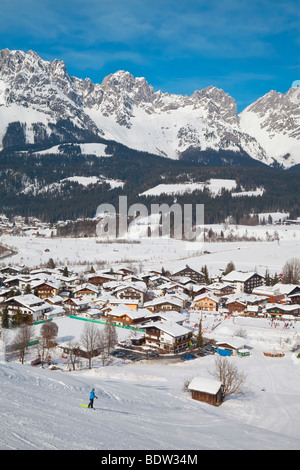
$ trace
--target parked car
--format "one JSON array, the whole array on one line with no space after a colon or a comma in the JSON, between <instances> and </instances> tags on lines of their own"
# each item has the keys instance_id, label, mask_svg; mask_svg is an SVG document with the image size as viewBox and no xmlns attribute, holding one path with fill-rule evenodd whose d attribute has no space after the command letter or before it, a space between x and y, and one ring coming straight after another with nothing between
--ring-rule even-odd
<instances>
[{"instance_id":1,"label":"parked car","mask_svg":"<svg viewBox=\"0 0 300 470\"><path fill-rule=\"evenodd\" d=\"M117 351L113 351L111 354L112 356L113 354L113 356L118 358L119 357L123 357L125 356L125 352L116 350Z\"/></svg>"},{"instance_id":2,"label":"parked car","mask_svg":"<svg viewBox=\"0 0 300 470\"><path fill-rule=\"evenodd\" d=\"M148 354L148 356L155 357L159 357L159 353L156 351L149 351Z\"/></svg>"},{"instance_id":3,"label":"parked car","mask_svg":"<svg viewBox=\"0 0 300 470\"><path fill-rule=\"evenodd\" d=\"M193 354L183 354L181 357L182 360L191 360L196 358L197 357Z\"/></svg>"},{"instance_id":4,"label":"parked car","mask_svg":"<svg viewBox=\"0 0 300 470\"><path fill-rule=\"evenodd\" d=\"M125 358L124 356L125 359L134 360L136 359L134 355L130 354L125 354Z\"/></svg>"},{"instance_id":5,"label":"parked car","mask_svg":"<svg viewBox=\"0 0 300 470\"><path fill-rule=\"evenodd\" d=\"M32 361L31 360L31 365L34 366L36 366L42 364L42 362L40 358L38 358L36 359Z\"/></svg>"},{"instance_id":6,"label":"parked car","mask_svg":"<svg viewBox=\"0 0 300 470\"><path fill-rule=\"evenodd\" d=\"M200 357L204 357L206 354L204 352L200 351L201 352L197 352L196 355L196 356Z\"/></svg>"}]
</instances>

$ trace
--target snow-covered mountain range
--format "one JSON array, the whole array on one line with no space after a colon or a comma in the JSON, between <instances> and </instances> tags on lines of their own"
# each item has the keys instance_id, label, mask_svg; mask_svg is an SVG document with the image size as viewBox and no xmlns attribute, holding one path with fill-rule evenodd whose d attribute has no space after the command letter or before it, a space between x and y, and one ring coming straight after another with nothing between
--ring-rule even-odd
<instances>
[{"instance_id":1,"label":"snow-covered mountain range","mask_svg":"<svg viewBox=\"0 0 300 470\"><path fill-rule=\"evenodd\" d=\"M100 138L117 141L131 148L152 153L177 160L187 149L232 151L245 154L268 165L277 162L287 168L300 163L300 88L292 88L285 94L272 91L247 108L239 116L235 100L223 91L212 86L195 92L190 96L177 95L155 91L145 78L135 78L129 72L119 71L104 78L101 84L95 84L89 79L84 80L68 75L65 63L57 59L52 62L43 60L34 52L12 51L5 49L0 52L0 148L29 144L44 144L49 146L74 140L92 142Z\"/></svg>"}]
</instances>

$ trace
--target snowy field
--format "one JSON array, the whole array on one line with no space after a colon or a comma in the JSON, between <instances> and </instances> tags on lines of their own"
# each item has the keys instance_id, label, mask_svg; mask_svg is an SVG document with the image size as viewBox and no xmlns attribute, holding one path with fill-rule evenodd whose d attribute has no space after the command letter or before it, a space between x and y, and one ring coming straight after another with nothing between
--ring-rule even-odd
<instances>
[{"instance_id":1,"label":"snowy field","mask_svg":"<svg viewBox=\"0 0 300 470\"><path fill-rule=\"evenodd\" d=\"M179 240L140 238L140 243L100 243L97 238L81 238L76 239L60 238L38 238L30 236L15 236L3 235L0 240L3 244L13 248L18 252L15 256L5 259L2 263L21 264L32 268L48 262L49 258L53 258L56 264L67 265L84 269L89 265L106 264L110 266L121 264L132 264L139 270L166 268L173 272L183 268L186 264L195 269L201 269L202 266L207 265L210 275L218 275L223 271L229 261L234 261L237 270L251 271L255 270L259 273L264 275L268 267L270 274L280 273L287 259L300 256L300 226L256 226L258 227L213 225L208 227L218 234L222 231L226 238L230 235L249 238L253 236L259 241L227 242L211 243L207 241L203 244L183 241Z\"/></svg>"},{"instance_id":2,"label":"snowy field","mask_svg":"<svg viewBox=\"0 0 300 470\"><path fill-rule=\"evenodd\" d=\"M102 367L96 363L96 367L73 372L45 369L29 366L30 356L24 365L14 362L0 362L0 414L1 418L0 449L29 450L123 450L255 450L259 449L278 450L300 449L300 361L287 347L295 342L300 328L285 330L270 327L265 319L253 326L245 318L242 326L247 332L246 343L251 353L250 357L230 358L247 376L246 394L241 397L230 396L219 408L193 400L184 389L184 383L195 377L210 377L210 372L214 367L214 356L201 357L188 362L146 361L131 363L116 358L111 366ZM220 321L216 316L207 314L203 321L208 336L221 340L237 338L233 334L241 325L233 323L230 319ZM58 339L63 340L66 335L79 337L85 322L63 318L56 321L59 327ZM88 403L89 393L93 386L96 390L95 411L82 408L79 403ZM286 351L283 358L265 357L262 351L274 348Z\"/></svg>"},{"instance_id":3,"label":"snowy field","mask_svg":"<svg viewBox=\"0 0 300 470\"><path fill-rule=\"evenodd\" d=\"M246 330L246 342L251 357L231 358L247 376L246 394L241 397L230 397L218 408L192 400L184 388L184 383L196 376L210 377L209 373L214 367L214 356L200 357L188 362L146 361L131 363L117 359L109 366L103 367L97 362L92 370L83 369L75 372L55 371L30 366L30 357L23 366L18 361L6 363L0 360L0 418L1 422L0 449L51 450L77 449L118 450L209 450L300 449L300 361L290 349L300 343L300 322L283 329L284 324L272 325L266 320L236 319L224 319L207 314L203 321L205 336L217 340L234 340L236 329ZM206 243L201 252L182 241L142 239L140 244L103 244L94 239L65 239L3 236L2 243L17 248L18 254L2 261L6 263L23 264L32 267L47 262L51 256L57 263L77 265L81 269L87 269L81 263L96 264L103 261L113 265L133 263L138 269L163 268L174 271L188 265L198 269L207 264L210 274L217 274L232 260L239 270L256 270L264 274L266 269L279 273L286 260L299 255L300 231L298 227L265 227L229 227L225 229L250 235L254 232L263 240L256 242ZM58 341L79 337L84 323L78 320L58 319ZM80 408L80 403L88 403L90 389L94 386L96 391L95 411ZM286 355L281 358L265 357L262 352L282 350ZM268 242L264 239L266 231L270 234L277 230L280 241ZM186 324L191 327L199 321L198 313L191 313ZM117 329L120 335L131 333ZM221 226L212 229L225 230Z\"/></svg>"}]
</instances>

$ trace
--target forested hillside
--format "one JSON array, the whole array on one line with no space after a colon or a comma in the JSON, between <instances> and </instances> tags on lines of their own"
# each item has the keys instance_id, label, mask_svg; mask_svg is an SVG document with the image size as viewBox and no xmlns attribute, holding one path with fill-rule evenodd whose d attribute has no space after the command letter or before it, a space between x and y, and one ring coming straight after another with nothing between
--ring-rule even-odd
<instances>
[{"instance_id":1,"label":"forested hillside","mask_svg":"<svg viewBox=\"0 0 300 470\"><path fill-rule=\"evenodd\" d=\"M53 222L60 220L94 217L98 206L103 203L111 203L117 208L119 195L128 195L128 205L140 202L150 207L151 203L166 203L172 205L175 196L163 194L156 196L139 196L145 191L162 183L203 182L213 178L235 180L238 188L248 191L261 187L265 189L261 196L246 196L233 198L228 190L223 190L222 194L215 196L205 189L182 195L176 195L176 202L181 204L205 204L205 223L221 223L231 214L234 223L246 222L250 214L281 211L289 213L291 218L300 216L299 200L300 196L300 187L299 176L296 172L270 168L256 162L254 167L245 167L238 165L238 158L235 166L217 166L213 163L220 163L220 158L211 160L207 154L207 166L190 160L172 160L133 150L114 142L106 142L106 152L109 156L100 158L94 155L82 155L79 145L73 144L64 149L64 153L44 154L25 152L1 152L0 157L0 212L9 215L35 216L44 221ZM73 176L82 177L105 177L100 184L81 185L76 181L64 180ZM125 184L116 187L109 184L107 180L119 180Z\"/></svg>"}]
</instances>

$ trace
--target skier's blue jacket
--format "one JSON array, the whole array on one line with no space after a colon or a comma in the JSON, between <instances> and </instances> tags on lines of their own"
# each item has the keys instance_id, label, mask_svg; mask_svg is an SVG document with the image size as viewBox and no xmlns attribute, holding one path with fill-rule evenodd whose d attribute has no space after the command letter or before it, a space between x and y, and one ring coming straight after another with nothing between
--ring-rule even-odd
<instances>
[{"instance_id":1,"label":"skier's blue jacket","mask_svg":"<svg viewBox=\"0 0 300 470\"><path fill-rule=\"evenodd\" d=\"M94 399L96 397L93 389L90 393L90 399Z\"/></svg>"}]
</instances>

